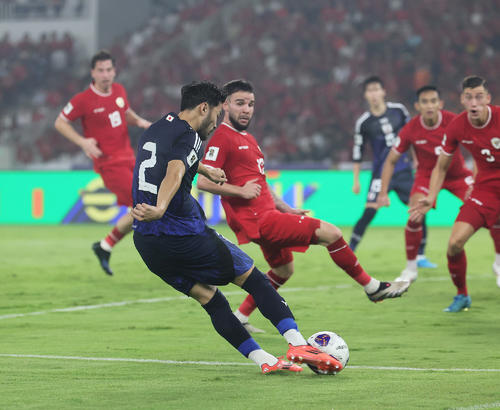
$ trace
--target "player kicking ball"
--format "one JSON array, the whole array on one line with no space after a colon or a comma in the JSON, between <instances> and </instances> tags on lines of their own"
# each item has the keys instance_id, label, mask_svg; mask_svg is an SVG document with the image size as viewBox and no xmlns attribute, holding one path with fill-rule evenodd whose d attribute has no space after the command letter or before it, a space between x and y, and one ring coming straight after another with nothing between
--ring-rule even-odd
<instances>
[{"instance_id":1,"label":"player kicking ball","mask_svg":"<svg viewBox=\"0 0 500 410\"><path fill-rule=\"evenodd\" d=\"M222 184L227 180L223 170L203 165L198 161L203 154L202 143L215 128L225 97L224 93L212 83L202 82L187 85L182 88L180 114L169 113L153 124L140 138L133 180L133 195L134 207L132 211L135 246L149 269L172 287L198 301L209 315L216 331L243 355L256 363L264 374L278 371L299 372L303 369L295 363L310 364L328 372L342 371L342 364L317 348L309 346L298 328L293 315L285 300L278 294L267 279L254 265L252 259L237 247L207 226L203 210L190 193L194 176L198 172L215 183ZM226 298L216 286L230 283L234 283L252 295L262 314L269 319L288 343L287 357L291 362L275 357L261 348L232 312Z\"/></svg>"}]
</instances>

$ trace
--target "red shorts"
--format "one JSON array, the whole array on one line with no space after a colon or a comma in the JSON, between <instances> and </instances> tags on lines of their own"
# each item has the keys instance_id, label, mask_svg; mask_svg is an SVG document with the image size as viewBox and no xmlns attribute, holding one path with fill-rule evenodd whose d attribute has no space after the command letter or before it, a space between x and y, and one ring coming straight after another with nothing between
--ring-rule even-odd
<instances>
[{"instance_id":1,"label":"red shorts","mask_svg":"<svg viewBox=\"0 0 500 410\"><path fill-rule=\"evenodd\" d=\"M472 173L466 174L462 177L450 179L445 179L442 188L447 190L460 199L464 201L467 193L473 183ZM414 195L416 193L421 193L425 195L429 194L430 177L417 175L413 184L410 196Z\"/></svg>"},{"instance_id":2,"label":"red shorts","mask_svg":"<svg viewBox=\"0 0 500 410\"><path fill-rule=\"evenodd\" d=\"M118 205L123 205L129 207L133 207L132 190L133 172L136 160L132 159L128 161L123 161L107 165L106 164L100 165L98 169L96 169L99 173L107 189L116 195Z\"/></svg>"},{"instance_id":3,"label":"red shorts","mask_svg":"<svg viewBox=\"0 0 500 410\"><path fill-rule=\"evenodd\" d=\"M276 210L267 212L262 216L259 227L260 237L253 242L259 244L266 260L272 268L279 267L291 262L293 259L292 251L301 252L305 252L315 237L315 232L320 226L320 220L306 216L280 212Z\"/></svg>"},{"instance_id":4,"label":"red shorts","mask_svg":"<svg viewBox=\"0 0 500 410\"><path fill-rule=\"evenodd\" d=\"M490 227L496 223L500 216L500 192L491 191L478 188L475 187L469 197L461 208L456 220L471 224L476 230L482 227Z\"/></svg>"}]
</instances>

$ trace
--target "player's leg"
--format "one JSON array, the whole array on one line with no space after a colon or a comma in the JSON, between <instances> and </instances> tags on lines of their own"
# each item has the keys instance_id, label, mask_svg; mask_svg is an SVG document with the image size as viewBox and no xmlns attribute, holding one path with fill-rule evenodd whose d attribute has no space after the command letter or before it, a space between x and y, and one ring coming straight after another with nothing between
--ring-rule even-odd
<instances>
[{"instance_id":1,"label":"player's leg","mask_svg":"<svg viewBox=\"0 0 500 410\"><path fill-rule=\"evenodd\" d=\"M412 282L416 280L418 275L417 262L418 251L421 243L423 232L422 223L412 221L408 219L405 229L405 242L407 263L405 268L401 273L399 277L395 279L396 281L403 280ZM411 207L416 206L419 200L425 196L423 193L417 191L412 194L410 198L409 205Z\"/></svg>"},{"instance_id":2,"label":"player's leg","mask_svg":"<svg viewBox=\"0 0 500 410\"><path fill-rule=\"evenodd\" d=\"M424 184L424 181L415 181L413 176L411 170L407 169L394 174L389 186L389 191L394 190L398 196L398 197L405 205L409 205L410 197L413 193L412 188L415 184L421 185ZM425 249L427 241L427 228L425 216L421 224L422 229L422 233L417 254L417 266L421 268L435 268L438 266L428 260L425 255Z\"/></svg>"},{"instance_id":3,"label":"player's leg","mask_svg":"<svg viewBox=\"0 0 500 410\"><path fill-rule=\"evenodd\" d=\"M349 246L352 251L355 251L365 232L368 226L371 222L375 216L378 209L377 202L377 198L381 188L381 178L372 178L370 184L365 207L363 213L355 225L349 242Z\"/></svg>"},{"instance_id":4,"label":"player's leg","mask_svg":"<svg viewBox=\"0 0 500 410\"><path fill-rule=\"evenodd\" d=\"M308 345L305 339L299 330L292 313L286 301L281 297L262 273L254 267L240 276L235 276L234 283L252 295L260 311L276 328L289 344L289 348L287 354L287 358L295 362L311 364L317 366L321 369L329 371L338 371L342 370L342 364L330 356L323 353L317 349Z\"/></svg>"},{"instance_id":5,"label":"player's leg","mask_svg":"<svg viewBox=\"0 0 500 410\"><path fill-rule=\"evenodd\" d=\"M495 260L492 266L493 271L494 275L495 273L497 286L500 287L500 217L495 224L490 227L490 234L493 240L495 249Z\"/></svg>"},{"instance_id":6,"label":"player's leg","mask_svg":"<svg viewBox=\"0 0 500 410\"><path fill-rule=\"evenodd\" d=\"M117 204L129 207L133 206L131 193L132 191L133 165L132 163L117 167L106 168L101 170L101 176L107 188L117 196ZM106 237L92 245L92 248L97 257L102 268L108 275L114 275L110 267L109 262L112 250L115 245L132 230L133 216L128 212L119 218L116 224Z\"/></svg>"},{"instance_id":7,"label":"player's leg","mask_svg":"<svg viewBox=\"0 0 500 410\"><path fill-rule=\"evenodd\" d=\"M411 283L406 281L396 282L381 282L367 274L363 268L352 250L345 241L339 228L331 224L321 220L319 225L315 231L313 242L326 247L333 262L343 270L363 287L369 299L375 302L388 298L400 297L408 288Z\"/></svg>"}]
</instances>

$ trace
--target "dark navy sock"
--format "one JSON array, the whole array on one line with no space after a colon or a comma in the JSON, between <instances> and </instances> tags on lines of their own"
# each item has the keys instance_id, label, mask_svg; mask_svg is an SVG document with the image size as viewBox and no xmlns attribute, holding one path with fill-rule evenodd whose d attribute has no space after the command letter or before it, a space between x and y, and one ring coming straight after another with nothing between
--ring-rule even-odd
<instances>
[{"instance_id":1,"label":"dark navy sock","mask_svg":"<svg viewBox=\"0 0 500 410\"><path fill-rule=\"evenodd\" d=\"M354 252L362 238L364 234L366 229L370 223L373 219L377 211L375 208L365 208L365 209L361 217L356 224L353 230L351 238L349 244L349 246Z\"/></svg>"}]
</instances>

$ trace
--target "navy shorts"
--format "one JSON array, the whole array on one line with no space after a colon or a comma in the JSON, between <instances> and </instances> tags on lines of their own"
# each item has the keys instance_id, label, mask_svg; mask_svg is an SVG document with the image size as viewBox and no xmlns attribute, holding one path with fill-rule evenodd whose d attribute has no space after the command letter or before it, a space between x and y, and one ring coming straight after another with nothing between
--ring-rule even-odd
<instances>
[{"instance_id":1,"label":"navy shorts","mask_svg":"<svg viewBox=\"0 0 500 410\"><path fill-rule=\"evenodd\" d=\"M225 285L233 281L235 277L244 274L253 267L253 260L235 245L207 226L205 231L197 235L180 236L168 235L145 235L135 232L133 237L136 248L149 269L167 283L187 296L195 283L199 283L211 285Z\"/></svg>"},{"instance_id":2,"label":"navy shorts","mask_svg":"<svg viewBox=\"0 0 500 410\"><path fill-rule=\"evenodd\" d=\"M394 190L400 199L404 204L408 204L412 187L414 180L413 174L410 169L406 169L393 174L390 182L388 192ZM381 187L381 177L372 177L367 197L367 203L376 203Z\"/></svg>"}]
</instances>

